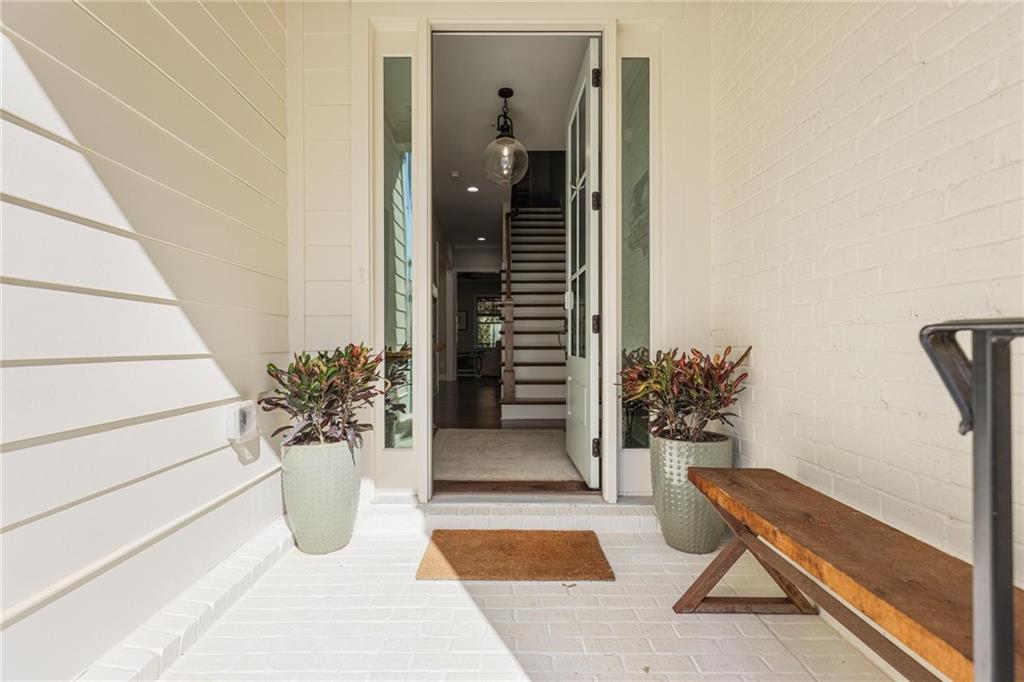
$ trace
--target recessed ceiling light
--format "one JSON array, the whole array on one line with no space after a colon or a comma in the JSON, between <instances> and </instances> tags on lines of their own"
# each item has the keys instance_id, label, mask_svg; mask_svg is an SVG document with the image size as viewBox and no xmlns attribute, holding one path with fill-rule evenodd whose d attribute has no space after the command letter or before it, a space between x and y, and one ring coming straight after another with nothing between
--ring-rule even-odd
<instances>
[{"instance_id":1,"label":"recessed ceiling light","mask_svg":"<svg viewBox=\"0 0 1024 682\"><path fill-rule=\"evenodd\" d=\"M468 192L475 193L479 191L479 188L476 186L469 186L466 188Z\"/></svg>"},{"instance_id":2,"label":"recessed ceiling light","mask_svg":"<svg viewBox=\"0 0 1024 682\"><path fill-rule=\"evenodd\" d=\"M486 241L486 238L484 237L479 237L478 236L477 241Z\"/></svg>"}]
</instances>

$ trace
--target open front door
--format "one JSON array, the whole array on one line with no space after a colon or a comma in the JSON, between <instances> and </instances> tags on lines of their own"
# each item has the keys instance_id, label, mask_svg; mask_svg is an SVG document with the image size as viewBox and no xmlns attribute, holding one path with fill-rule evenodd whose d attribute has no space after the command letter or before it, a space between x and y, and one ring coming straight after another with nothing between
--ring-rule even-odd
<instances>
[{"instance_id":1,"label":"open front door","mask_svg":"<svg viewBox=\"0 0 1024 682\"><path fill-rule=\"evenodd\" d=\"M566 305L569 330L567 348L566 449L589 488L600 488L599 350L599 331L600 275L600 105L599 83L600 43L599 38L591 38L582 62L580 74L571 102L567 125L566 172L567 282Z\"/></svg>"}]
</instances>

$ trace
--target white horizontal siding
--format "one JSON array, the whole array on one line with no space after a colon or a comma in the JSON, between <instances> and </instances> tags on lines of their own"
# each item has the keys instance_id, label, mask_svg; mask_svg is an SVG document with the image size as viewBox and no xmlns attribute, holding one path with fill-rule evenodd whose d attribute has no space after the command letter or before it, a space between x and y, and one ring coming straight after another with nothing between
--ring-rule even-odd
<instances>
[{"instance_id":1,"label":"white horizontal siding","mask_svg":"<svg viewBox=\"0 0 1024 682\"><path fill-rule=\"evenodd\" d=\"M16 618L4 626L3 678L67 678L73 677L281 511L278 455L266 438L234 448L223 437L224 407L234 401L255 398L269 387L265 363L287 360L288 328L286 228L285 39L283 7L259 3L130 3L7 3L3 11L2 146L2 355L0 359L2 467L3 609ZM280 419L263 414L267 434Z\"/></svg>"},{"instance_id":2,"label":"white horizontal siding","mask_svg":"<svg viewBox=\"0 0 1024 682\"><path fill-rule=\"evenodd\" d=\"M42 3L47 12L36 11L30 3L14 3L17 11L4 10L5 25L20 36L32 35L31 41L40 50L30 49L15 37L16 49L39 81L47 84L49 97L60 111L68 127L82 145L117 153L116 161L129 154L126 164L159 178L151 164L164 159L165 149L150 145L167 144L163 136L175 138L175 151L164 161L190 156L190 152L203 154L235 173L242 173L250 166L259 172L264 164L270 168L257 177L257 188L279 194L280 175L284 172L181 87L131 48L119 41L111 44L111 49L91 49L94 44L101 45L111 31L79 6L67 3ZM140 144L104 146L95 136L122 134L129 139L141 134ZM41 40L32 31L42 30L53 21L70 24L68 31L54 31ZM18 107L19 103L5 98L5 107ZM125 96L136 98L126 107ZM270 196L272 200L283 203L280 196ZM151 149L161 155L144 154ZM53 13L53 17L36 16Z\"/></svg>"},{"instance_id":3,"label":"white horizontal siding","mask_svg":"<svg viewBox=\"0 0 1024 682\"><path fill-rule=\"evenodd\" d=\"M352 341L352 293L354 270L351 233L351 132L350 127L351 53L350 2L306 3L292 11L299 20L290 25L291 40L298 44L301 63L293 63L293 78L301 80L301 100L294 109L301 114L293 124L295 166L302 169L301 182L296 183L290 199L302 208L295 212L293 220L302 222L293 237L292 248L302 248L304 286L294 293L293 306L304 309L305 320L299 329L302 348L329 349Z\"/></svg>"},{"instance_id":4,"label":"white horizontal siding","mask_svg":"<svg viewBox=\"0 0 1024 682\"><path fill-rule=\"evenodd\" d=\"M281 293L284 277L190 251L173 244L135 239L130 235L85 228L80 224L10 204L4 204L2 215L6 228L2 242L5 277L36 281L56 286L92 289L122 296L140 296L213 305L281 314L287 313L286 302ZM281 270L278 257L263 240L253 240L262 251L253 260L255 265ZM96 254L95 259L81 260L82 253ZM222 281L218 287L208 286L213 277Z\"/></svg>"},{"instance_id":5,"label":"white horizontal siding","mask_svg":"<svg viewBox=\"0 0 1024 682\"><path fill-rule=\"evenodd\" d=\"M228 548L237 548L267 525L267 520L280 513L280 478L272 476L124 561L111 567L101 578L87 582L46 606L45 617L29 617L4 631L5 669L13 672L4 679L68 679L67 669L78 661L91 661L110 647L113 633L129 633L212 567Z\"/></svg>"},{"instance_id":6,"label":"white horizontal siding","mask_svg":"<svg viewBox=\"0 0 1024 682\"><path fill-rule=\"evenodd\" d=\"M4 528L23 523L28 519L108 490L203 455L223 449L223 410L220 404L183 413L112 429L98 431L74 438L57 440L8 450L3 453L2 510Z\"/></svg>"},{"instance_id":7,"label":"white horizontal siding","mask_svg":"<svg viewBox=\"0 0 1024 682\"><path fill-rule=\"evenodd\" d=\"M13 319L24 320L22 324L5 326L2 332L5 363L14 360L28 363L38 359L105 358L140 356L182 355L287 353L287 316L189 303L167 304L107 297L26 286L0 285L6 313Z\"/></svg>"},{"instance_id":8,"label":"white horizontal siding","mask_svg":"<svg viewBox=\"0 0 1024 682\"><path fill-rule=\"evenodd\" d=\"M210 61L252 106L278 130L283 134L286 129L285 100L252 66L244 54L231 41L225 41L223 31L210 14L198 3L184 3L177 0L156 0L152 5L182 33L205 58Z\"/></svg>"}]
</instances>

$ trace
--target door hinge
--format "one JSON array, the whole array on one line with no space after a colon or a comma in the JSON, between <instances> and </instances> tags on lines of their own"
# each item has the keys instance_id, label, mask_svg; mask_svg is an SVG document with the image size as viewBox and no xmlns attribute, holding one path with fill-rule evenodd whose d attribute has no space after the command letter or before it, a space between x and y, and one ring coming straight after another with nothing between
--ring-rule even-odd
<instances>
[{"instance_id":1,"label":"door hinge","mask_svg":"<svg viewBox=\"0 0 1024 682\"><path fill-rule=\"evenodd\" d=\"M592 441L592 456L596 458L601 458L601 438L593 438Z\"/></svg>"},{"instance_id":2,"label":"door hinge","mask_svg":"<svg viewBox=\"0 0 1024 682\"><path fill-rule=\"evenodd\" d=\"M594 314L592 317L592 333L597 334L601 334L601 318L600 314Z\"/></svg>"},{"instance_id":3,"label":"door hinge","mask_svg":"<svg viewBox=\"0 0 1024 682\"><path fill-rule=\"evenodd\" d=\"M592 87L596 88L600 88L602 83L602 76L600 68L593 68L591 75L591 83Z\"/></svg>"},{"instance_id":4,"label":"door hinge","mask_svg":"<svg viewBox=\"0 0 1024 682\"><path fill-rule=\"evenodd\" d=\"M596 211L600 211L602 206L602 202L601 193L597 191L592 193L591 202L592 206L592 210Z\"/></svg>"}]
</instances>

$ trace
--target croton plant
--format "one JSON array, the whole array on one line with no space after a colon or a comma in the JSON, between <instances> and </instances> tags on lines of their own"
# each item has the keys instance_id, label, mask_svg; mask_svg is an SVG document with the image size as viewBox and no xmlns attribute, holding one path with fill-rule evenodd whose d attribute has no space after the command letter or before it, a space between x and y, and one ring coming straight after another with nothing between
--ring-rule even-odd
<instances>
[{"instance_id":1,"label":"croton plant","mask_svg":"<svg viewBox=\"0 0 1024 682\"><path fill-rule=\"evenodd\" d=\"M666 439L697 442L721 440L724 436L706 430L711 422L719 422L731 425L730 418L736 415L728 409L737 402L737 397L744 389L748 373L737 373L737 369L748 357L751 351L750 346L735 361L728 359L733 349L728 346L721 354L709 355L694 349L681 355L674 349L667 352L658 351L653 361L647 349L639 349L628 354L621 376L624 402L644 405L649 413L649 430L652 435Z\"/></svg>"},{"instance_id":2,"label":"croton plant","mask_svg":"<svg viewBox=\"0 0 1024 682\"><path fill-rule=\"evenodd\" d=\"M364 345L350 344L343 349L339 348L331 352L321 351L314 355L305 352L296 354L287 369L280 369L272 363L268 364L267 371L277 384L273 394L260 399L259 403L265 411L284 410L291 418L292 424L277 429L274 434L284 433L283 445L301 445L346 442L353 450L362 445L362 433L372 429L372 424L359 421L357 413L360 408L371 406L374 400L385 393L387 386L378 372L383 354L376 354Z\"/></svg>"}]
</instances>

